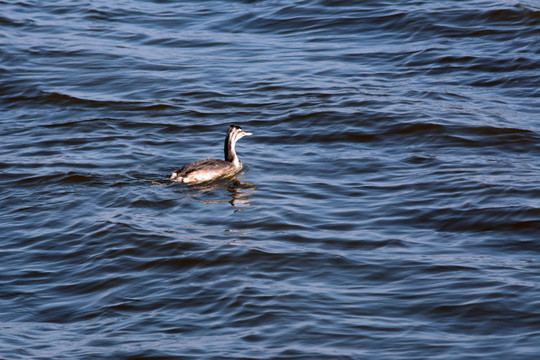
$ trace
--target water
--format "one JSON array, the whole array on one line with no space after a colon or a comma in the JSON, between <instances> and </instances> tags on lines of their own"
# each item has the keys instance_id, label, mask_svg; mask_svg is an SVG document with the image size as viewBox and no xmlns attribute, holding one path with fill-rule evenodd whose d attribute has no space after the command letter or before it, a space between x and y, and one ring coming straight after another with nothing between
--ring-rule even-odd
<instances>
[{"instance_id":1,"label":"water","mask_svg":"<svg viewBox=\"0 0 540 360\"><path fill-rule=\"evenodd\" d=\"M0 1L0 247L0 359L494 359L536 359L540 353L540 186L540 50L540 9L536 1L366 1L356 4L334 1L53 1ZM232 122L255 134L236 144L246 170L235 179L197 188L168 183L166 176L189 161L222 156L223 137Z\"/></svg>"}]
</instances>

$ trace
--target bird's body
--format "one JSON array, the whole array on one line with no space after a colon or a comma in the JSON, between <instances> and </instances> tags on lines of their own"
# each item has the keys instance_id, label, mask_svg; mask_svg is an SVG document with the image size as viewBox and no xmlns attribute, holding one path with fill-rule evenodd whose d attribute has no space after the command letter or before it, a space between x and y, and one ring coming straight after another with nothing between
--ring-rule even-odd
<instances>
[{"instance_id":1,"label":"bird's body","mask_svg":"<svg viewBox=\"0 0 540 360\"><path fill-rule=\"evenodd\" d=\"M218 159L206 159L189 163L182 168L176 171L171 175L170 180L180 182L195 184L210 181L219 177L233 174L242 169L240 168L236 168L230 163L226 161Z\"/></svg>"},{"instance_id":2,"label":"bird's body","mask_svg":"<svg viewBox=\"0 0 540 360\"><path fill-rule=\"evenodd\" d=\"M208 159L191 162L180 169L172 173L169 178L171 181L180 182L191 184L197 184L211 181L223 177L234 175L242 169L242 165L237 156L235 150L235 142L244 136L253 134L245 132L238 126L231 125L226 137L224 146L225 160L215 159Z\"/></svg>"}]
</instances>

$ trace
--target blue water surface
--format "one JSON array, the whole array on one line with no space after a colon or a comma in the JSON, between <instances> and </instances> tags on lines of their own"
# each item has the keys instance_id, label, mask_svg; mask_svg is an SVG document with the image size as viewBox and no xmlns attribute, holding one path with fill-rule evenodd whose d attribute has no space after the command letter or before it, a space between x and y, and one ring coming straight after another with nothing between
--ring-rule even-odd
<instances>
[{"instance_id":1,"label":"blue water surface","mask_svg":"<svg viewBox=\"0 0 540 360\"><path fill-rule=\"evenodd\" d=\"M540 354L540 86L540 7L536 1L380 1L347 2L326 0L268 1L4 1L0 2L0 359L536 359ZM230 124L238 124L255 135L241 139L235 147L245 169L237 177L199 186L169 183L167 175L192 160L223 157L223 140Z\"/></svg>"}]
</instances>

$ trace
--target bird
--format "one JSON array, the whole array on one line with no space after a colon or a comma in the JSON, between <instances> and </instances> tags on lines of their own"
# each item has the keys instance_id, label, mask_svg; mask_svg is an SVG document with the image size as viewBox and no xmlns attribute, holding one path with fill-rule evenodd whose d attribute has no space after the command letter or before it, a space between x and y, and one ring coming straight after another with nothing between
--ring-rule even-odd
<instances>
[{"instance_id":1,"label":"bird","mask_svg":"<svg viewBox=\"0 0 540 360\"><path fill-rule=\"evenodd\" d=\"M225 160L217 159L207 159L192 162L175 171L169 177L169 181L178 182L189 184L198 184L212 181L219 178L231 176L239 172L243 167L235 151L235 145L238 140L243 137L252 135L252 133L243 131L241 127L237 125L231 125L227 133L224 144L224 150Z\"/></svg>"}]
</instances>

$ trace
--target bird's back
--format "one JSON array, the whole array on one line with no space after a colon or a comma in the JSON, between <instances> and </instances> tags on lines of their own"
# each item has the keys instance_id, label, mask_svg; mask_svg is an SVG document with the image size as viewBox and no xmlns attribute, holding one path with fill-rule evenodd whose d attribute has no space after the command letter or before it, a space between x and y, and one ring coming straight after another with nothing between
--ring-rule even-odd
<instances>
[{"instance_id":1,"label":"bird's back","mask_svg":"<svg viewBox=\"0 0 540 360\"><path fill-rule=\"evenodd\" d=\"M236 168L229 162L218 159L207 159L203 160L195 161L186 165L172 174L170 178L171 180L180 181L186 183L199 183L211 180L221 176L227 175L240 169Z\"/></svg>"}]
</instances>

